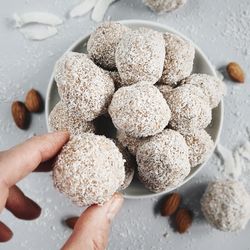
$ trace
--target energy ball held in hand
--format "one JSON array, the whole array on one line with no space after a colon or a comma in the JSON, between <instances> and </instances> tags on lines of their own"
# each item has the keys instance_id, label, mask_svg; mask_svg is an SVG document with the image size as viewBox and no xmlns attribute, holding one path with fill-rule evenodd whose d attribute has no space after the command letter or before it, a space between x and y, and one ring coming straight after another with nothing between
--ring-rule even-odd
<instances>
[{"instance_id":1,"label":"energy ball held in hand","mask_svg":"<svg viewBox=\"0 0 250 250\"><path fill-rule=\"evenodd\" d=\"M125 177L124 160L122 155L116 146L113 141L102 136L95 135L90 133L70 137L69 142L64 146L55 163L53 170L53 178L55 187L62 193L67 196L70 200L79 206L88 206L94 204L103 204L111 198L113 194L117 191L124 182Z\"/></svg>"}]
</instances>

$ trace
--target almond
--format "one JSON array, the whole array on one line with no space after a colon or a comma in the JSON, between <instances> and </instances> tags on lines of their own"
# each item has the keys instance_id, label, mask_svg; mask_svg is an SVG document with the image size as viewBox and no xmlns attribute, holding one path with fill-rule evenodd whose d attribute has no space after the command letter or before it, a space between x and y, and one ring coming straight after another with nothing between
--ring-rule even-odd
<instances>
[{"instance_id":1,"label":"almond","mask_svg":"<svg viewBox=\"0 0 250 250\"><path fill-rule=\"evenodd\" d=\"M186 232L191 225L192 223L192 215L191 211L185 208L182 208L178 210L175 216L175 219L177 230L181 234Z\"/></svg>"},{"instance_id":2,"label":"almond","mask_svg":"<svg viewBox=\"0 0 250 250\"><path fill-rule=\"evenodd\" d=\"M245 75L243 70L239 64L235 62L230 62L227 66L227 71L230 78L235 81L240 83L244 83L245 79Z\"/></svg>"},{"instance_id":3,"label":"almond","mask_svg":"<svg viewBox=\"0 0 250 250\"><path fill-rule=\"evenodd\" d=\"M12 103L11 112L12 110L12 115L16 125L21 129L27 129L29 125L29 113L24 104L25 103L23 103L19 101L16 101Z\"/></svg>"},{"instance_id":4,"label":"almond","mask_svg":"<svg viewBox=\"0 0 250 250\"><path fill-rule=\"evenodd\" d=\"M168 196L167 197L163 204L161 211L162 216L169 216L175 213L175 212L178 208L180 204L181 200L181 196L177 193L173 193Z\"/></svg>"},{"instance_id":5,"label":"almond","mask_svg":"<svg viewBox=\"0 0 250 250\"><path fill-rule=\"evenodd\" d=\"M66 218L65 222L68 227L72 229L74 229L74 227L79 217L71 217L67 219Z\"/></svg>"},{"instance_id":6,"label":"almond","mask_svg":"<svg viewBox=\"0 0 250 250\"><path fill-rule=\"evenodd\" d=\"M33 113L41 112L43 104L41 96L37 90L32 89L26 94L25 104L27 108L30 112L35 112Z\"/></svg>"}]
</instances>

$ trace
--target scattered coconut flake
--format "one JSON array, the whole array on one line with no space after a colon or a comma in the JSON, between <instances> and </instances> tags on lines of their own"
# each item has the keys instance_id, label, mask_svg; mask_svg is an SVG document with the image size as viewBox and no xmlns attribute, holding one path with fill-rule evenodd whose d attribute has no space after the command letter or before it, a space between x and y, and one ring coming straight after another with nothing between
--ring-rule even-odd
<instances>
[{"instance_id":1,"label":"scattered coconut flake","mask_svg":"<svg viewBox=\"0 0 250 250\"><path fill-rule=\"evenodd\" d=\"M72 9L69 13L69 16L72 18L82 16L89 12L93 7L94 9L94 7L97 2L97 0L85 0L83 1Z\"/></svg>"},{"instance_id":2,"label":"scattered coconut flake","mask_svg":"<svg viewBox=\"0 0 250 250\"><path fill-rule=\"evenodd\" d=\"M32 26L20 29L20 31L24 36L26 39L38 41L44 40L49 38L57 34L58 30L54 27L45 26L41 25L37 26L36 24L36 26Z\"/></svg>"},{"instance_id":3,"label":"scattered coconut flake","mask_svg":"<svg viewBox=\"0 0 250 250\"><path fill-rule=\"evenodd\" d=\"M218 78L222 81L224 80L224 75L218 70L216 70L216 74Z\"/></svg>"},{"instance_id":4,"label":"scattered coconut flake","mask_svg":"<svg viewBox=\"0 0 250 250\"><path fill-rule=\"evenodd\" d=\"M57 16L53 14L46 12L28 12L20 15L16 13L13 16L13 18L15 22L15 27L20 28L25 25L33 23L36 23L48 25L55 26L59 25L63 23L63 20Z\"/></svg>"},{"instance_id":5,"label":"scattered coconut flake","mask_svg":"<svg viewBox=\"0 0 250 250\"><path fill-rule=\"evenodd\" d=\"M239 147L237 151L239 152L239 154L247 160L250 161L250 142L248 141L247 140L244 144Z\"/></svg>"},{"instance_id":6,"label":"scattered coconut flake","mask_svg":"<svg viewBox=\"0 0 250 250\"><path fill-rule=\"evenodd\" d=\"M226 148L220 144L218 144L217 147L217 151L223 162L224 167L223 172L227 177L238 178L241 172L240 167L241 166L236 166L234 157L232 151Z\"/></svg>"},{"instance_id":7,"label":"scattered coconut flake","mask_svg":"<svg viewBox=\"0 0 250 250\"><path fill-rule=\"evenodd\" d=\"M245 172L249 171L250 153L250 142L246 141L245 143L240 146L236 148L234 152L226 148L220 144L217 147L217 151L219 155L223 161L223 167L224 167L222 171L225 176L228 177L235 179L239 179Z\"/></svg>"},{"instance_id":8,"label":"scattered coconut flake","mask_svg":"<svg viewBox=\"0 0 250 250\"><path fill-rule=\"evenodd\" d=\"M234 170L232 176L233 177L236 179L239 179L240 175L241 176L243 168L244 170L245 168L245 164L244 160L240 155L238 151L237 150L233 153L235 168L234 166Z\"/></svg>"},{"instance_id":9,"label":"scattered coconut flake","mask_svg":"<svg viewBox=\"0 0 250 250\"><path fill-rule=\"evenodd\" d=\"M97 22L101 22L103 19L106 12L108 8L112 3L116 1L117 0L98 0L96 4L92 13L92 17L91 15L92 20L96 21Z\"/></svg>"}]
</instances>

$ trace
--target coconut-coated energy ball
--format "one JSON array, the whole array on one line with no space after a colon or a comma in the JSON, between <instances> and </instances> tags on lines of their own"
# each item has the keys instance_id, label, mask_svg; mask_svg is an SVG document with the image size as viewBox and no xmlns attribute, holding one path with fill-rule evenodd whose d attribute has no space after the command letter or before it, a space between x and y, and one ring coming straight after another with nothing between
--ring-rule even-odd
<instances>
[{"instance_id":1,"label":"coconut-coated energy ball","mask_svg":"<svg viewBox=\"0 0 250 250\"><path fill-rule=\"evenodd\" d=\"M149 136L154 135L162 131L167 125L170 119L171 113L166 101L163 97L159 90L154 86L144 82L141 82L133 85L120 88L114 95L109 108L109 113L116 128L122 131L130 136L137 137L145 137Z\"/></svg>"},{"instance_id":2,"label":"coconut-coated energy ball","mask_svg":"<svg viewBox=\"0 0 250 250\"><path fill-rule=\"evenodd\" d=\"M58 131L67 130L69 133L75 135L90 132L94 133L95 132L95 128L93 123L84 121L82 118L75 115L71 114L65 106L60 100L55 106L51 112L49 116L49 126L51 131Z\"/></svg>"},{"instance_id":3,"label":"coconut-coated energy ball","mask_svg":"<svg viewBox=\"0 0 250 250\"><path fill-rule=\"evenodd\" d=\"M178 132L170 129L166 129L161 133L155 136L151 137L149 141L142 144L137 150L136 158L138 166L138 174L140 179L147 189L153 192L160 192L165 190L169 187L172 187L177 185L183 181L185 177L189 174L190 170L190 165L188 155L188 147L183 136Z\"/></svg>"},{"instance_id":4,"label":"coconut-coated energy ball","mask_svg":"<svg viewBox=\"0 0 250 250\"><path fill-rule=\"evenodd\" d=\"M129 152L119 141L115 141L115 143L118 148L122 154L125 161L125 179L123 183L119 189L119 190L123 190L127 188L131 183L133 179L135 171L136 164L136 160L135 159Z\"/></svg>"},{"instance_id":5,"label":"coconut-coated energy ball","mask_svg":"<svg viewBox=\"0 0 250 250\"><path fill-rule=\"evenodd\" d=\"M165 43L162 34L156 31L150 29L144 28L139 28L139 29L128 32L124 35L117 47L116 52L116 65L120 76L122 80L123 85L131 85L136 83L140 81L147 81L153 85L159 80L162 74L165 54Z\"/></svg>"},{"instance_id":6,"label":"coconut-coated energy ball","mask_svg":"<svg viewBox=\"0 0 250 250\"><path fill-rule=\"evenodd\" d=\"M237 231L244 229L250 218L250 197L246 190L241 182L236 181L232 180L220 180L209 184L201 200L201 208L204 215L207 221L214 227L222 231L228 232L232 232Z\"/></svg>"},{"instance_id":7,"label":"coconut-coated energy ball","mask_svg":"<svg viewBox=\"0 0 250 250\"><path fill-rule=\"evenodd\" d=\"M189 158L191 166L192 167L194 167L205 162L206 161L213 150L214 146L214 143L209 134L203 129L201 130L197 130L191 133L184 135L187 144L189 148Z\"/></svg>"},{"instance_id":8,"label":"coconut-coated energy ball","mask_svg":"<svg viewBox=\"0 0 250 250\"><path fill-rule=\"evenodd\" d=\"M74 52L68 52L56 63L55 70L55 79L58 87L58 91L62 101L68 108L69 112L82 117L83 120L89 121L106 112L112 98L115 89L114 87L114 83L110 76L97 66L88 58L86 54Z\"/></svg>"},{"instance_id":9,"label":"coconut-coated energy ball","mask_svg":"<svg viewBox=\"0 0 250 250\"><path fill-rule=\"evenodd\" d=\"M212 76L205 74L192 74L192 75L186 78L181 81L181 85L187 84L191 84L196 86L201 87L204 93L209 99L210 104L211 108L214 108L218 106L221 100L226 93L226 87L223 81L221 81L218 77Z\"/></svg>"},{"instance_id":10,"label":"coconut-coated energy ball","mask_svg":"<svg viewBox=\"0 0 250 250\"><path fill-rule=\"evenodd\" d=\"M117 46L124 34L130 30L129 28L119 23L115 22L104 22L92 33L88 41L87 46L87 50L90 57L95 63L105 69L112 70L116 68L115 58L115 54L116 48Z\"/></svg>"},{"instance_id":11,"label":"coconut-coated energy ball","mask_svg":"<svg viewBox=\"0 0 250 250\"><path fill-rule=\"evenodd\" d=\"M113 141L102 136L95 135L90 133L70 137L69 142L64 146L55 163L53 170L53 178L55 187L75 203L79 206L88 206L94 204L102 204L111 198L111 197L124 182L125 174L123 157L119 150L116 146Z\"/></svg>"},{"instance_id":12,"label":"coconut-coated energy ball","mask_svg":"<svg viewBox=\"0 0 250 250\"><path fill-rule=\"evenodd\" d=\"M172 116L169 125L174 129L179 131L184 134L192 132L198 129L203 129L207 127L210 123L212 118L212 114L208 99L207 99L200 88L192 85L181 86L176 88L171 91L167 98L167 102L170 108Z\"/></svg>"},{"instance_id":13,"label":"coconut-coated energy ball","mask_svg":"<svg viewBox=\"0 0 250 250\"><path fill-rule=\"evenodd\" d=\"M173 86L176 86L178 82L191 74L193 67L194 58L195 54L195 50L193 46L190 42L185 40L179 36L171 33L164 33L165 47L166 52L165 57L164 67L162 76L160 80L161 84L165 84Z\"/></svg>"},{"instance_id":14,"label":"coconut-coated energy ball","mask_svg":"<svg viewBox=\"0 0 250 250\"><path fill-rule=\"evenodd\" d=\"M184 5L187 1L188 0L143 0L143 1L145 4L147 6L152 10L160 14L163 14L161 13L172 11Z\"/></svg>"},{"instance_id":15,"label":"coconut-coated energy ball","mask_svg":"<svg viewBox=\"0 0 250 250\"><path fill-rule=\"evenodd\" d=\"M141 144L148 140L148 138L137 138L129 136L123 132L121 131L117 131L116 139L120 142L123 147L127 148L130 153L134 156L136 155L137 149Z\"/></svg>"}]
</instances>

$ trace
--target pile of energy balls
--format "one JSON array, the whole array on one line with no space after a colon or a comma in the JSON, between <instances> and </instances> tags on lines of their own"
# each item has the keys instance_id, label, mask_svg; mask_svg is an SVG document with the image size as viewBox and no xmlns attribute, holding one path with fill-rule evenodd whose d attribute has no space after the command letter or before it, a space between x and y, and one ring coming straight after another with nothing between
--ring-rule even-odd
<instances>
[{"instance_id":1,"label":"pile of energy balls","mask_svg":"<svg viewBox=\"0 0 250 250\"><path fill-rule=\"evenodd\" d=\"M109 199L117 191L127 188L136 175L143 185L152 192L160 192L180 184L189 174L191 169L204 162L213 150L214 144L210 136L205 130L212 120L212 109L218 106L225 92L224 83L216 77L204 74L192 74L195 50L192 44L181 37L171 33L163 33L143 27L133 30L119 23L113 22L104 22L91 35L87 44L87 54L74 52L67 52L55 65L55 79L61 100L51 112L49 119L50 130L68 130L71 136L69 142L64 146L55 163L53 174L54 183L57 188L79 206L85 206L93 204L102 204ZM96 134L95 120L102 116L111 120L109 124L115 127L116 135L111 138Z\"/></svg>"}]
</instances>

